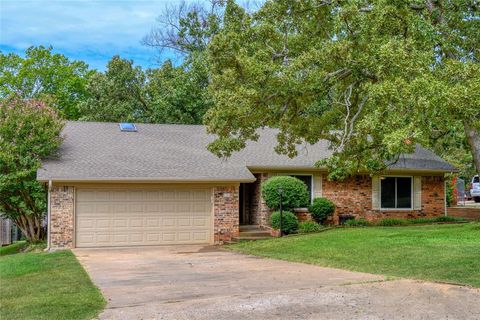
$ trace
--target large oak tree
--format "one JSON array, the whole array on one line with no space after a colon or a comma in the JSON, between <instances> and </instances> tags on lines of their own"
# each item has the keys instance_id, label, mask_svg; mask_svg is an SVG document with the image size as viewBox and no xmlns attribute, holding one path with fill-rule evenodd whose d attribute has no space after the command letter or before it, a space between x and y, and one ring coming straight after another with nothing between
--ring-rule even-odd
<instances>
[{"instance_id":1,"label":"large oak tree","mask_svg":"<svg viewBox=\"0 0 480 320\"><path fill-rule=\"evenodd\" d=\"M448 138L463 139L470 150L475 169L480 170L480 71L479 61L480 21L479 2L472 0L419 0L415 1L403 0L290 0L268 1L255 13L249 14L230 0L225 11L223 28L213 39L209 49L212 76L210 88L215 104L205 117L209 131L218 135L218 139L210 145L210 150L221 156L227 156L244 147L247 140L257 138L256 128L266 126L279 127L277 151L292 156L296 155L296 145L306 142L313 143L321 139L328 139L334 152L333 158L322 162L330 168L331 176L339 178L362 171L374 172L383 170L389 162L396 161L399 153L412 152L417 142L432 147Z\"/></svg>"}]
</instances>

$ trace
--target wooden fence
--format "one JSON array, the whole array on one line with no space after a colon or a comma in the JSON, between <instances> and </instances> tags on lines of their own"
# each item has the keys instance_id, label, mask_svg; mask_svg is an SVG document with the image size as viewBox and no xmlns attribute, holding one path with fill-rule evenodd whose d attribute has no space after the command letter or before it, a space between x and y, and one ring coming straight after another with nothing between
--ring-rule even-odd
<instances>
[{"instance_id":1,"label":"wooden fence","mask_svg":"<svg viewBox=\"0 0 480 320\"><path fill-rule=\"evenodd\" d=\"M2 218L0 216L0 246L5 245L11 244L12 240L12 233L11 235L12 225L11 220Z\"/></svg>"}]
</instances>

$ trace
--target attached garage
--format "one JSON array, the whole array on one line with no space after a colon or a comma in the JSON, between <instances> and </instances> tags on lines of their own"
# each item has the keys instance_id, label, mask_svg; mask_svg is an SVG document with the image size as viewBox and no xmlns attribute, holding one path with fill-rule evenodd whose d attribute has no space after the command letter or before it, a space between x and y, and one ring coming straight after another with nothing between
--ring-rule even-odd
<instances>
[{"instance_id":1,"label":"attached garage","mask_svg":"<svg viewBox=\"0 0 480 320\"><path fill-rule=\"evenodd\" d=\"M170 186L135 188L131 187L101 188L77 188L75 196L76 200L75 221L75 247L102 247L156 245L177 244L207 244L212 242L213 229L212 212L212 188L174 187Z\"/></svg>"}]
</instances>

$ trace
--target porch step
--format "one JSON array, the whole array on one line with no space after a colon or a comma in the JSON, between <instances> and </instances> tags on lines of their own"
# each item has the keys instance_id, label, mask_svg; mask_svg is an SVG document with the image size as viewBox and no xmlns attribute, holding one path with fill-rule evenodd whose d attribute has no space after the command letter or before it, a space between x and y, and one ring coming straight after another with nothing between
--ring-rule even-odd
<instances>
[{"instance_id":1,"label":"porch step","mask_svg":"<svg viewBox=\"0 0 480 320\"><path fill-rule=\"evenodd\" d=\"M240 232L252 230L262 230L259 225L240 225L239 228Z\"/></svg>"},{"instance_id":2,"label":"porch step","mask_svg":"<svg viewBox=\"0 0 480 320\"><path fill-rule=\"evenodd\" d=\"M257 240L261 240L271 238L270 232L266 230L262 229L257 225L243 225L241 226L240 227L240 232L238 237L233 238L234 241Z\"/></svg>"},{"instance_id":3,"label":"porch step","mask_svg":"<svg viewBox=\"0 0 480 320\"><path fill-rule=\"evenodd\" d=\"M270 232L266 230L251 230L247 231L240 231L240 236L245 237L258 237L265 236L269 237L270 236Z\"/></svg>"}]
</instances>

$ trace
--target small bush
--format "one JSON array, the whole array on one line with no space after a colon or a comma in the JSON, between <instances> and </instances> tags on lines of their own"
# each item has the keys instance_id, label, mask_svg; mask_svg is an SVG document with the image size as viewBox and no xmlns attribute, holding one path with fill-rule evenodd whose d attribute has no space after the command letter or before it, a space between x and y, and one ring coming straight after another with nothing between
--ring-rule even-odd
<instances>
[{"instance_id":1,"label":"small bush","mask_svg":"<svg viewBox=\"0 0 480 320\"><path fill-rule=\"evenodd\" d=\"M408 224L408 221L403 219L388 218L380 220L377 224L379 226L400 226Z\"/></svg>"},{"instance_id":2,"label":"small bush","mask_svg":"<svg viewBox=\"0 0 480 320\"><path fill-rule=\"evenodd\" d=\"M295 233L297 230L299 225L297 216L291 212L287 211L283 211L285 212L282 212L282 230L284 234L288 234ZM277 230L280 228L280 212L276 211L277 212L273 212L270 218L270 223L272 227L273 228Z\"/></svg>"},{"instance_id":3,"label":"small bush","mask_svg":"<svg viewBox=\"0 0 480 320\"><path fill-rule=\"evenodd\" d=\"M347 220L344 224L344 226L349 227L365 227L372 226L372 223L363 218L359 218L361 219L353 219Z\"/></svg>"},{"instance_id":4,"label":"small bush","mask_svg":"<svg viewBox=\"0 0 480 320\"><path fill-rule=\"evenodd\" d=\"M307 186L300 180L294 177L286 176L278 176L268 179L262 186L262 195L268 207L273 210L278 210L280 206L280 200L279 189L283 189L282 204L284 210L291 210L295 208L307 207L310 201L310 197Z\"/></svg>"},{"instance_id":5,"label":"small bush","mask_svg":"<svg viewBox=\"0 0 480 320\"><path fill-rule=\"evenodd\" d=\"M320 231L323 228L319 224L313 221L306 221L302 223L300 223L298 230L299 233L311 233Z\"/></svg>"},{"instance_id":6,"label":"small bush","mask_svg":"<svg viewBox=\"0 0 480 320\"><path fill-rule=\"evenodd\" d=\"M309 207L309 211L314 219L319 223L323 223L329 216L333 215L333 214L335 210L335 206L333 202L325 198L315 198L313 201L312 205Z\"/></svg>"},{"instance_id":7,"label":"small bush","mask_svg":"<svg viewBox=\"0 0 480 320\"><path fill-rule=\"evenodd\" d=\"M468 221L464 218L460 218L447 216L440 216L432 219L434 223L435 222L463 222Z\"/></svg>"}]
</instances>

